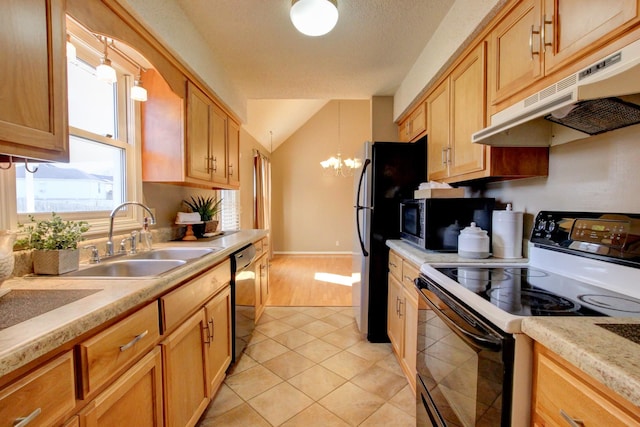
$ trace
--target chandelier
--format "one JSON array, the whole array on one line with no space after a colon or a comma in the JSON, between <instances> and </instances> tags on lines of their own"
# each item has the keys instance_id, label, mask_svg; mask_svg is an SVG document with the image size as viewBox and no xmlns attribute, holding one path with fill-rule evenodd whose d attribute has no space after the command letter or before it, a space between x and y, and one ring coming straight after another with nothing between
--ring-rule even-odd
<instances>
[{"instance_id":1,"label":"chandelier","mask_svg":"<svg viewBox=\"0 0 640 427\"><path fill-rule=\"evenodd\" d=\"M332 156L326 160L320 162L325 174L327 175L347 177L353 175L353 170L359 166L359 162L355 159L348 158L343 160L340 149L340 138L341 134L340 123L341 116L340 101L338 101L338 151L335 157Z\"/></svg>"}]
</instances>

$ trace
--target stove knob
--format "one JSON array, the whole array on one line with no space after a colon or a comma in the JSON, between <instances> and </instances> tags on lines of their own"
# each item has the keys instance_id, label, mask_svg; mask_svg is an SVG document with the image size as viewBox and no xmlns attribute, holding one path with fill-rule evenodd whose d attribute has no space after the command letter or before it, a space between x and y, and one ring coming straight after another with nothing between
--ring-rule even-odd
<instances>
[{"instance_id":1,"label":"stove knob","mask_svg":"<svg viewBox=\"0 0 640 427\"><path fill-rule=\"evenodd\" d=\"M548 224L547 230L550 232L552 232L554 231L556 227L556 223L554 221L550 221Z\"/></svg>"},{"instance_id":2,"label":"stove knob","mask_svg":"<svg viewBox=\"0 0 640 427\"><path fill-rule=\"evenodd\" d=\"M546 220L540 220L537 225L537 230L541 231L545 230L546 226Z\"/></svg>"}]
</instances>

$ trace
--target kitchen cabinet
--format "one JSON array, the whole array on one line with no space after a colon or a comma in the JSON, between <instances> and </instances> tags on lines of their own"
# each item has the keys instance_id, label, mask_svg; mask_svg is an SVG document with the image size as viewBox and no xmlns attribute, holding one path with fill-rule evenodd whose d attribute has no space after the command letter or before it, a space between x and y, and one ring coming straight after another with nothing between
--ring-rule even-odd
<instances>
[{"instance_id":1,"label":"kitchen cabinet","mask_svg":"<svg viewBox=\"0 0 640 427\"><path fill-rule=\"evenodd\" d=\"M186 90L186 100L174 92L167 82L155 70L150 70L145 73L144 82L148 92L148 101L142 104L142 158L143 180L147 182L164 182L204 188L222 188L235 189L239 188L239 125L234 121L203 91L190 81L185 80Z\"/></svg>"},{"instance_id":2,"label":"kitchen cabinet","mask_svg":"<svg viewBox=\"0 0 640 427\"><path fill-rule=\"evenodd\" d=\"M60 424L64 417L70 415L76 405L75 394L75 378L73 352L69 351L44 364L14 383L0 390L0 425L7 426L15 426L20 419L29 418L34 419L34 425L49 425Z\"/></svg>"},{"instance_id":3,"label":"kitchen cabinet","mask_svg":"<svg viewBox=\"0 0 640 427\"><path fill-rule=\"evenodd\" d=\"M640 425L640 415L638 408L614 392L592 378L559 356L538 343L534 343L534 376L533 380L532 425L538 427L561 426L573 425L590 426L606 426L610 427Z\"/></svg>"},{"instance_id":4,"label":"kitchen cabinet","mask_svg":"<svg viewBox=\"0 0 640 427\"><path fill-rule=\"evenodd\" d=\"M209 402L205 370L207 363L207 355L204 347L206 339L204 332L207 327L207 321L205 317L205 310L201 309L194 314L173 332L161 343L163 363L165 411L165 424L169 427L175 427L194 426Z\"/></svg>"},{"instance_id":5,"label":"kitchen cabinet","mask_svg":"<svg viewBox=\"0 0 640 427\"><path fill-rule=\"evenodd\" d=\"M67 106L65 9L63 0L9 0L3 2L0 17L0 50L5 58L0 65L0 79L3 89L0 98L0 154L18 157L55 161L68 161L68 117Z\"/></svg>"},{"instance_id":6,"label":"kitchen cabinet","mask_svg":"<svg viewBox=\"0 0 640 427\"><path fill-rule=\"evenodd\" d=\"M522 148L492 147L471 143L471 135L485 126L486 104L485 77L486 79L485 43L480 43L463 58L438 86L428 96L426 102L428 142L428 180L456 183L485 178L506 179L548 175L548 147Z\"/></svg>"},{"instance_id":7,"label":"kitchen cabinet","mask_svg":"<svg viewBox=\"0 0 640 427\"><path fill-rule=\"evenodd\" d=\"M426 130L426 108L425 103L420 103L403 122L400 123L399 128L399 137L401 142L411 142L423 136Z\"/></svg>"},{"instance_id":8,"label":"kitchen cabinet","mask_svg":"<svg viewBox=\"0 0 640 427\"><path fill-rule=\"evenodd\" d=\"M205 312L207 323L205 348L208 354L207 371L207 396L212 400L225 377L226 368L230 365L232 356L231 315L231 296L230 287L226 287L209 302L205 306Z\"/></svg>"},{"instance_id":9,"label":"kitchen cabinet","mask_svg":"<svg viewBox=\"0 0 640 427\"><path fill-rule=\"evenodd\" d=\"M491 33L489 51L489 97L492 105L499 104L522 91L538 80L595 51L640 21L638 0L615 0L607 2L592 0L577 2L569 0L524 0L511 3L512 7L495 25Z\"/></svg>"},{"instance_id":10,"label":"kitchen cabinet","mask_svg":"<svg viewBox=\"0 0 640 427\"><path fill-rule=\"evenodd\" d=\"M124 368L149 350L159 340L158 309L157 303L153 302L110 327L88 339L78 345L80 396L85 399L110 380L122 372Z\"/></svg>"},{"instance_id":11,"label":"kitchen cabinet","mask_svg":"<svg viewBox=\"0 0 640 427\"><path fill-rule=\"evenodd\" d=\"M413 280L419 276L419 268L409 261L404 259L394 251L390 251L389 258L387 324L387 332L395 354L406 377L414 393L416 389L416 370L418 314L418 297Z\"/></svg>"},{"instance_id":12,"label":"kitchen cabinet","mask_svg":"<svg viewBox=\"0 0 640 427\"><path fill-rule=\"evenodd\" d=\"M256 260L254 261L255 267L256 292L255 301L256 316L255 321L258 322L260 317L265 309L269 294L269 261L268 238L264 238L253 244L256 246Z\"/></svg>"},{"instance_id":13,"label":"kitchen cabinet","mask_svg":"<svg viewBox=\"0 0 640 427\"><path fill-rule=\"evenodd\" d=\"M161 343L162 349L164 384L165 422L167 426L193 426L204 411L211 397L215 395L225 375L226 370L231 360L231 332L230 261L226 260L160 298L162 331L167 336Z\"/></svg>"},{"instance_id":14,"label":"kitchen cabinet","mask_svg":"<svg viewBox=\"0 0 640 427\"><path fill-rule=\"evenodd\" d=\"M162 361L160 348L156 346L105 390L80 413L81 425L85 427L137 426L144 427L150 427L163 426Z\"/></svg>"},{"instance_id":15,"label":"kitchen cabinet","mask_svg":"<svg viewBox=\"0 0 640 427\"><path fill-rule=\"evenodd\" d=\"M484 44L480 44L460 63L427 99L427 110L429 135L428 152L428 162L429 180L445 180L472 172L485 170L486 146L471 143L471 135L485 126L485 51Z\"/></svg>"}]
</instances>

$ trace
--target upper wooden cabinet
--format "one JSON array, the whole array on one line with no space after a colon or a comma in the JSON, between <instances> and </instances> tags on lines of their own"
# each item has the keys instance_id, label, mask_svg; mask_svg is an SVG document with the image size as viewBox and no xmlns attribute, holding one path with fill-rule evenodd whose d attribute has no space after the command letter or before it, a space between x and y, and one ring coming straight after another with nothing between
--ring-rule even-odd
<instances>
[{"instance_id":1,"label":"upper wooden cabinet","mask_svg":"<svg viewBox=\"0 0 640 427\"><path fill-rule=\"evenodd\" d=\"M151 70L144 74L144 80L148 93L148 101L142 104L143 139L142 152L143 180L147 182L163 182L208 188L224 188L235 189L239 188L239 126L205 93L190 81L184 80L186 88L186 99L175 93L172 89L157 72Z\"/></svg>"},{"instance_id":2,"label":"upper wooden cabinet","mask_svg":"<svg viewBox=\"0 0 640 427\"><path fill-rule=\"evenodd\" d=\"M421 103L404 121L400 123L399 130L399 137L401 142L410 142L422 137L426 130L426 118L425 103Z\"/></svg>"},{"instance_id":3,"label":"upper wooden cabinet","mask_svg":"<svg viewBox=\"0 0 640 427\"><path fill-rule=\"evenodd\" d=\"M68 162L68 147L66 62L65 45L66 39L64 2L60 0L3 0L0 18L0 47L4 60L0 62L0 80L2 87L0 99L0 154L44 160Z\"/></svg>"},{"instance_id":4,"label":"upper wooden cabinet","mask_svg":"<svg viewBox=\"0 0 640 427\"><path fill-rule=\"evenodd\" d=\"M569 0L523 0L512 3L511 9L495 24L490 35L489 56L489 96L492 105L497 105L519 93L541 78L546 76L595 51L639 21L637 0L615 0L604 2L597 0L587 0L578 2ZM508 106L507 103L496 108L499 110Z\"/></svg>"}]
</instances>

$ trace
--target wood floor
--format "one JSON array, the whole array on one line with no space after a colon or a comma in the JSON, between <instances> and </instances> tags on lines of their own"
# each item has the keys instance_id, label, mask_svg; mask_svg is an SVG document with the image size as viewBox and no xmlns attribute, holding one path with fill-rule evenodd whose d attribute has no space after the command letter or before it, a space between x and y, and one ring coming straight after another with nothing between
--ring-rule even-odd
<instances>
[{"instance_id":1,"label":"wood floor","mask_svg":"<svg viewBox=\"0 0 640 427\"><path fill-rule=\"evenodd\" d=\"M271 261L269 279L269 297L267 301L267 306L351 306L351 271L352 259L350 255L324 256L275 255Z\"/></svg>"}]
</instances>

